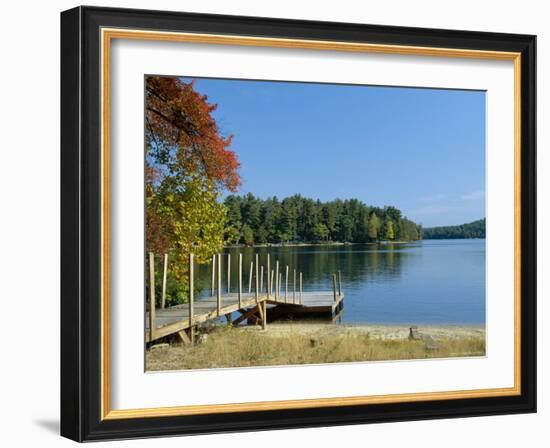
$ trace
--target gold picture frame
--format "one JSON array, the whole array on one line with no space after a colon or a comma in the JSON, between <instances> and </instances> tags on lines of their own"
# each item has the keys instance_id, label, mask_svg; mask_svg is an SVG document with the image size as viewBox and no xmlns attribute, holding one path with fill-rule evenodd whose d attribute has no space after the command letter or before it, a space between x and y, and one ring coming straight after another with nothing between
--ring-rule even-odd
<instances>
[{"instance_id":1,"label":"gold picture frame","mask_svg":"<svg viewBox=\"0 0 550 448\"><path fill-rule=\"evenodd\" d=\"M62 430L68 437L80 439L131 437L133 432L126 427L130 422L145 419L149 421L147 434L164 434L156 422L165 418L183 419L195 416L223 415L275 411L317 410L325 407L327 413L338 413L338 408L375 409L375 405L414 403L421 407L422 403L445 402L447 407L457 400L485 399L502 400L513 404L528 401L533 410L532 385L525 389L526 380L532 382L533 373L530 366L534 361L531 349L525 351L526 344L531 343L532 337L525 338L526 331L534 331L521 326L526 322L533 322L533 312L527 303L535 298L526 296L524 285L527 268L532 277L532 245L527 245L523 223L527 222L531 231L534 205L524 186L533 184L533 178L525 176L532 170L530 155L534 150L533 136L524 133L532 127L534 117L527 113L533 106L530 100L534 87L532 65L534 40L532 36L502 36L501 49L491 48L491 36L462 32L439 32L424 29L425 43L408 45L407 41L417 41L405 33L400 42L396 42L389 29L370 29L364 24L365 42L297 37L278 37L273 30L280 26L280 35L286 35L289 27L299 31L304 24L257 18L256 26L263 24L271 30L268 36L252 35L243 24L243 35L223 32L223 24L211 17L212 32L198 32L195 28L195 17L170 13L140 12L142 19L131 26L134 18L128 11L81 7L63 13L65 34L84 33L76 24L83 21L89 23L95 34L81 36L93 41L98 51L94 58L99 74L98 90L94 91L99 103L100 120L98 132L99 152L99 175L98 190L100 201L98 209L99 231L98 272L100 276L98 288L99 321L97 327L99 337L97 366L98 368L99 405L86 411L88 420L97 422L95 429L88 425L88 434L82 434L82 421L75 423L72 418L64 417L66 424ZM111 77L111 44L117 39L281 48L364 53L372 53L512 61L514 66L514 285L514 387L454 391L255 402L209 405L195 405L134 409L111 409L110 332L110 227ZM67 48L66 77L74 76L75 71L81 73L81 64L87 61L80 53L82 49L66 42ZM336 24L318 24L316 35L323 29L346 33L346 26ZM145 22L158 24L166 21L166 29L146 29ZM174 31L168 21L180 18L182 31ZM96 429L109 424L118 429L101 432ZM72 356L63 361L67 368L77 362ZM175 433L191 433L205 427L198 423L192 430ZM74 242L67 243L66 252L82 249L73 247ZM84 408L83 398L73 398ZM67 394L73 394L76 385L72 384ZM61 151L74 151L66 144ZM66 94L75 95L73 85ZM234 18L236 24L249 21ZM70 122L67 128L83 124ZM76 211L67 208L66 216ZM208 22L209 16L201 16L202 20ZM471 48L473 39L478 48ZM459 45L466 41L470 47ZM64 325L72 325L64 318ZM248 430L254 425L241 427Z\"/></svg>"}]
</instances>

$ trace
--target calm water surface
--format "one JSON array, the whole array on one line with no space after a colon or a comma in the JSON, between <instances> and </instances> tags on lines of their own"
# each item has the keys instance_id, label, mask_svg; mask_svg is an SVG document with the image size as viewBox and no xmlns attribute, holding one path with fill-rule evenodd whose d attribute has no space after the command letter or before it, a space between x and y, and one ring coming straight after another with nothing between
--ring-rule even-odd
<instances>
[{"instance_id":1,"label":"calm water surface","mask_svg":"<svg viewBox=\"0 0 550 448\"><path fill-rule=\"evenodd\" d=\"M271 267L275 268L275 259L279 259L282 266L289 265L291 270L303 271L303 291L323 290L332 291L331 274L340 270L345 298L342 319L344 323L456 324L484 325L485 321L485 240L469 239L463 240L429 240L403 244L381 244L337 246L281 247L227 249L232 261L231 277L232 291L237 287L237 259L239 251L243 253L243 283L248 289L248 270L255 253L259 253L260 263L265 265L266 253L271 255ZM199 283L207 289L210 282L208 268L201 268L199 272ZM224 277L226 269L224 260Z\"/></svg>"}]
</instances>

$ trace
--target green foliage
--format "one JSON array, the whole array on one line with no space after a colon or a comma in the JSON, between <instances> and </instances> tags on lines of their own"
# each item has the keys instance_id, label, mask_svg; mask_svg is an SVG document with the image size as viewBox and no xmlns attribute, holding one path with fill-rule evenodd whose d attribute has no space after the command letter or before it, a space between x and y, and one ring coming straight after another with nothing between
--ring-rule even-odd
<instances>
[{"instance_id":1,"label":"green foliage","mask_svg":"<svg viewBox=\"0 0 550 448\"><path fill-rule=\"evenodd\" d=\"M235 226L239 235L239 242L247 245L269 243L334 241L345 242L374 242L381 239L398 240L416 240L420 238L419 226L401 215L401 211L392 206L382 208L368 206L356 199L322 202L296 195L285 198L281 201L275 196L262 200L249 193L244 196L229 195L224 201L231 226Z\"/></svg>"},{"instance_id":2,"label":"green foliage","mask_svg":"<svg viewBox=\"0 0 550 448\"><path fill-rule=\"evenodd\" d=\"M401 235L407 235L409 239L414 240L421 239L422 235L422 230L421 226L416 225L415 223L407 219L403 219L400 224L399 230Z\"/></svg>"},{"instance_id":3,"label":"green foliage","mask_svg":"<svg viewBox=\"0 0 550 448\"><path fill-rule=\"evenodd\" d=\"M238 199L234 196L229 196L226 201L227 208L228 208L227 218L227 222L228 226L233 228L238 229L242 226L242 220L240 207L233 203Z\"/></svg>"},{"instance_id":4,"label":"green foliage","mask_svg":"<svg viewBox=\"0 0 550 448\"><path fill-rule=\"evenodd\" d=\"M189 285L187 279L187 274L185 274L183 281L177 278L173 272L167 271L166 288L165 306L168 307L183 303L187 303L187 299L189 295ZM163 267L162 262L163 257L157 257L156 261L155 278L155 287L156 307L160 309L162 297ZM195 275L194 283L195 297L203 290L209 287L209 280L208 278ZM170 257L174 255L172 252L169 256L169 264L171 266Z\"/></svg>"},{"instance_id":5,"label":"green foliage","mask_svg":"<svg viewBox=\"0 0 550 448\"><path fill-rule=\"evenodd\" d=\"M386 240L393 240L395 237L393 226L393 222L391 219L387 219L386 222Z\"/></svg>"},{"instance_id":6,"label":"green foliage","mask_svg":"<svg viewBox=\"0 0 550 448\"><path fill-rule=\"evenodd\" d=\"M169 270L171 279L169 284L170 298L170 303L182 303L188 292L188 256L190 252L194 254L195 263L202 264L209 262L213 254L218 252L223 248L225 226L227 210L223 204L218 202L218 193L213 183L203 177L197 175L165 177L158 185L150 185L147 197L147 210L154 210L156 219L166 224L169 230L166 236L169 240ZM157 287L156 301L159 302L161 290Z\"/></svg>"},{"instance_id":7,"label":"green foliage","mask_svg":"<svg viewBox=\"0 0 550 448\"><path fill-rule=\"evenodd\" d=\"M263 244L267 242L267 235L268 237L267 231L264 225L260 225L258 228L257 235L257 242L261 244Z\"/></svg>"},{"instance_id":8,"label":"green foliage","mask_svg":"<svg viewBox=\"0 0 550 448\"><path fill-rule=\"evenodd\" d=\"M233 244L238 243L241 237L241 235L238 228L234 227L235 226L228 225L225 230L224 239L225 243L228 244Z\"/></svg>"},{"instance_id":9,"label":"green foliage","mask_svg":"<svg viewBox=\"0 0 550 448\"><path fill-rule=\"evenodd\" d=\"M460 225L452 226L443 226L423 229L423 239L454 239L477 238L485 238L486 219L484 217L483 219Z\"/></svg>"},{"instance_id":10,"label":"green foliage","mask_svg":"<svg viewBox=\"0 0 550 448\"><path fill-rule=\"evenodd\" d=\"M326 241L329 235L329 231L327 227L324 223L316 223L313 230L313 235L315 239L319 241Z\"/></svg>"},{"instance_id":11,"label":"green foliage","mask_svg":"<svg viewBox=\"0 0 550 448\"><path fill-rule=\"evenodd\" d=\"M380 227L380 221L376 213L372 213L368 225L368 238L371 240L377 240L378 238Z\"/></svg>"},{"instance_id":12,"label":"green foliage","mask_svg":"<svg viewBox=\"0 0 550 448\"><path fill-rule=\"evenodd\" d=\"M158 215L166 221L172 222L172 249L174 253L173 259L179 258L181 254L194 253L196 263L200 264L208 262L213 254L222 250L227 210L225 206L217 201L218 194L213 183L201 176L191 175L184 177L166 177L148 198L148 207L153 205Z\"/></svg>"},{"instance_id":13,"label":"green foliage","mask_svg":"<svg viewBox=\"0 0 550 448\"><path fill-rule=\"evenodd\" d=\"M246 224L242 227L242 231L241 233L243 242L248 245L253 245L254 243L254 235L252 230L248 224Z\"/></svg>"}]
</instances>

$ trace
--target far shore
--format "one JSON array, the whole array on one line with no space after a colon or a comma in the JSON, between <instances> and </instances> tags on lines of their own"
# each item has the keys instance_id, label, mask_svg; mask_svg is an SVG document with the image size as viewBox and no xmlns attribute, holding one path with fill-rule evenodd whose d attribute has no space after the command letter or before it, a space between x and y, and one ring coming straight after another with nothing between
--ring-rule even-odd
<instances>
[{"instance_id":1,"label":"far shore","mask_svg":"<svg viewBox=\"0 0 550 448\"><path fill-rule=\"evenodd\" d=\"M424 238L416 240L401 240L397 241L389 240L383 240L375 242L345 242L335 241L313 242L296 242L274 243L265 243L249 245L243 244L233 244L224 246L225 249L244 248L253 248L276 247L300 247L323 246L344 246L367 245L376 245L399 244L405 244L424 241L436 241L444 239L452 240L471 239L486 239L484 238Z\"/></svg>"},{"instance_id":2,"label":"far shore","mask_svg":"<svg viewBox=\"0 0 550 448\"><path fill-rule=\"evenodd\" d=\"M485 356L485 327L472 325L419 325L414 328L414 338L409 337L411 325L399 324L369 324L363 325L292 322L288 323L269 323L265 331L258 326L245 326L233 327L222 325L212 326L197 336L199 342L195 345L182 345L178 343L159 344L148 349L146 357L146 367L148 371L264 366L396 360Z\"/></svg>"},{"instance_id":3,"label":"far shore","mask_svg":"<svg viewBox=\"0 0 550 448\"><path fill-rule=\"evenodd\" d=\"M403 244L415 242L423 240L411 240L409 241L389 241L367 242L340 242L336 241L316 242L300 242L278 243L266 243L249 245L243 244L228 245L224 247L225 249L240 248L252 248L275 247L299 247L322 246L343 246L366 245L393 244Z\"/></svg>"}]
</instances>

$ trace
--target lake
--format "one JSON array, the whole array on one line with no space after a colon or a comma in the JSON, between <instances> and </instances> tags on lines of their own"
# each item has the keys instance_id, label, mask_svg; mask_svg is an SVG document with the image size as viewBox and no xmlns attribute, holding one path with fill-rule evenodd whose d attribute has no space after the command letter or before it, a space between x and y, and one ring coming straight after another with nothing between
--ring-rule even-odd
<instances>
[{"instance_id":1,"label":"lake","mask_svg":"<svg viewBox=\"0 0 550 448\"><path fill-rule=\"evenodd\" d=\"M260 264L265 264L267 252L271 257L271 265L274 270L276 258L282 266L289 265L290 269L303 272L303 291L323 290L332 291L331 273L341 271L342 287L345 294L344 309L341 320L345 323L398 324L438 324L485 325L485 240L475 239L457 240L427 240L408 243L393 243L337 246L333 245L317 246L240 248L225 249L225 253L230 253L232 262L231 277L232 290L236 290L238 253L243 252L243 288L248 290L248 270L255 253L260 255ZM198 282L207 290L210 281L208 270L204 268L198 270ZM224 260L224 283L226 269Z\"/></svg>"}]
</instances>

